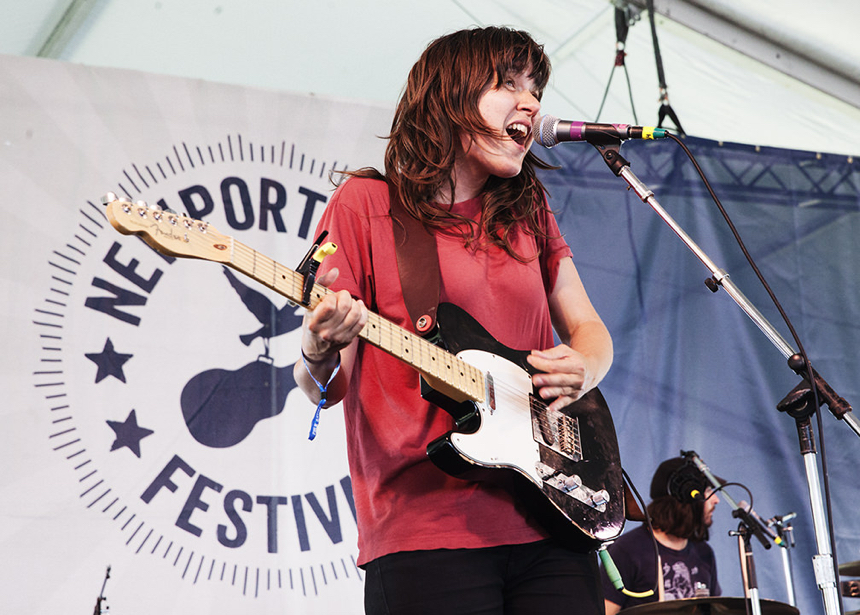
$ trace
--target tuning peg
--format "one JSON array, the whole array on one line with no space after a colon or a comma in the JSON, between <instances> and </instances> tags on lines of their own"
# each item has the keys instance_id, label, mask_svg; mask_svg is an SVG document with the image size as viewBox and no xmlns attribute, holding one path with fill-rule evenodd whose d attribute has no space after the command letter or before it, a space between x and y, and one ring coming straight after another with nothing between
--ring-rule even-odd
<instances>
[{"instance_id":1,"label":"tuning peg","mask_svg":"<svg viewBox=\"0 0 860 615\"><path fill-rule=\"evenodd\" d=\"M118 198L116 194L112 192L108 192L102 196L101 199L102 203L106 205L111 202L118 200Z\"/></svg>"},{"instance_id":2,"label":"tuning peg","mask_svg":"<svg viewBox=\"0 0 860 615\"><path fill-rule=\"evenodd\" d=\"M135 203L138 207L149 208L151 207L145 201L141 200L136 200Z\"/></svg>"}]
</instances>

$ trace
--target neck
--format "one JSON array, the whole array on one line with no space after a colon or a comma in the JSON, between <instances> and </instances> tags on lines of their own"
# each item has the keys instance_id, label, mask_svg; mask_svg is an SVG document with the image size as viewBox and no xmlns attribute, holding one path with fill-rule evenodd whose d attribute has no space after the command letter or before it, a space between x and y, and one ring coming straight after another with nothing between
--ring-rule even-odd
<instances>
[{"instance_id":1,"label":"neck","mask_svg":"<svg viewBox=\"0 0 860 615\"><path fill-rule=\"evenodd\" d=\"M659 543L668 548L679 551L684 549L688 543L688 539L675 536L664 532L658 529L653 530L654 537Z\"/></svg>"},{"instance_id":2,"label":"neck","mask_svg":"<svg viewBox=\"0 0 860 615\"><path fill-rule=\"evenodd\" d=\"M454 195L450 194L450 187L446 182L436 195L438 203L456 203L472 199L481 193L490 176L484 171L476 169L472 166L463 163L459 153L452 172L454 183ZM471 147L479 147L474 142Z\"/></svg>"},{"instance_id":3,"label":"neck","mask_svg":"<svg viewBox=\"0 0 860 615\"><path fill-rule=\"evenodd\" d=\"M484 184L476 185L462 185L459 181L455 184L453 196L450 192L449 186L445 186L436 193L435 200L438 203L458 203L466 201L476 197L481 193Z\"/></svg>"}]
</instances>

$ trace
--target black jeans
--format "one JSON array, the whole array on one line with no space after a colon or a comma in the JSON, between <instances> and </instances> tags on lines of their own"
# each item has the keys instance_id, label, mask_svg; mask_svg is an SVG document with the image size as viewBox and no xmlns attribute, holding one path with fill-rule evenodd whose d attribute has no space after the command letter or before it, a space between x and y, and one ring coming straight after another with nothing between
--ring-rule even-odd
<instances>
[{"instance_id":1,"label":"black jeans","mask_svg":"<svg viewBox=\"0 0 860 615\"><path fill-rule=\"evenodd\" d=\"M418 551L391 554L368 563L365 569L365 615L560 615L564 614L593 615L603 614L603 599L595 553L576 553L548 540L534 543L477 549Z\"/></svg>"}]
</instances>

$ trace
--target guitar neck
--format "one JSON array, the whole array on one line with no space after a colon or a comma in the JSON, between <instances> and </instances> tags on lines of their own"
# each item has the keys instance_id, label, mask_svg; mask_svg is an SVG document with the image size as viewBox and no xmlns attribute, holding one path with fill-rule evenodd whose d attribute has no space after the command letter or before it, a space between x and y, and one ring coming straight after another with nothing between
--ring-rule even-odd
<instances>
[{"instance_id":1,"label":"guitar neck","mask_svg":"<svg viewBox=\"0 0 860 615\"><path fill-rule=\"evenodd\" d=\"M365 327L358 333L361 338L407 364L420 373L436 389L457 401L483 401L485 397L485 378L481 371L438 346L370 311ZM302 275L232 238L232 255L226 264L280 294L295 303L301 304L304 279ZM314 283L307 309L314 309L331 291L325 287Z\"/></svg>"}]
</instances>

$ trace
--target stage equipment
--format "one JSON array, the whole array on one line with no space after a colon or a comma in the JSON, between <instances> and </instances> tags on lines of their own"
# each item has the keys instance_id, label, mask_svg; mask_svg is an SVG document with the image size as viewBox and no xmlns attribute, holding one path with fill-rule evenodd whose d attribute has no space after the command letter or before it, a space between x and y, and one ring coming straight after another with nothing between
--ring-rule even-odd
<instances>
[{"instance_id":1,"label":"stage equipment","mask_svg":"<svg viewBox=\"0 0 860 615\"><path fill-rule=\"evenodd\" d=\"M662 208L653 192L630 170L630 164L620 153L623 134L614 139L610 138L589 141L597 150L612 172L626 181L640 199L653 209L707 268L712 274L704 282L713 293L722 287L788 361L788 366L804 380L777 404L777 408L795 419L802 457L804 461L815 536L818 552L813 558L813 568L818 587L822 593L826 615L837 615L841 613L840 597L836 581L837 577L831 546L831 539L818 470L817 456L811 418L824 402L836 418L844 421L860 437L860 423L847 402L836 394L826 381L814 370L796 335L795 339L800 347L800 353L790 345L732 281L727 272L717 266L667 212ZM714 200L734 230L720 202L700 168L694 164ZM667 131L665 135L677 142L694 162L694 157L681 140Z\"/></svg>"},{"instance_id":2,"label":"stage equipment","mask_svg":"<svg viewBox=\"0 0 860 615\"><path fill-rule=\"evenodd\" d=\"M107 615L109 612L109 607L105 595L105 590L108 579L110 578L111 566L108 564L106 571L101 591L97 599L93 613L93 615Z\"/></svg>"},{"instance_id":3,"label":"stage equipment","mask_svg":"<svg viewBox=\"0 0 860 615\"><path fill-rule=\"evenodd\" d=\"M746 599L738 597L705 597L703 598L692 598L643 604L623 609L618 613L621 615L746 615ZM780 602L769 600L762 600L761 603L763 615L799 615L799 610L795 607Z\"/></svg>"}]
</instances>

